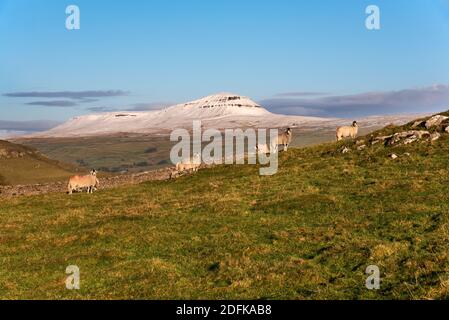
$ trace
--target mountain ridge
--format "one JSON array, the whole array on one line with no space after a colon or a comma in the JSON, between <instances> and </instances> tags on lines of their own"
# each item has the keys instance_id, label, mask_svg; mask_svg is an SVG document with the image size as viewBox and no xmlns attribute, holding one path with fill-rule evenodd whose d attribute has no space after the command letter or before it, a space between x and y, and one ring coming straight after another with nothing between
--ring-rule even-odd
<instances>
[{"instance_id":1,"label":"mountain ridge","mask_svg":"<svg viewBox=\"0 0 449 320\"><path fill-rule=\"evenodd\" d=\"M293 116L278 115L270 112L247 97L229 93L221 93L184 103L175 105L161 110L132 112L126 111L110 112L78 116L50 130L32 135L32 137L54 137L85 136L126 132L131 133L151 133L178 128L191 128L193 120L203 120L206 127L221 129L243 127L271 127L294 126L306 122L317 122L329 119L315 117Z\"/></svg>"},{"instance_id":2,"label":"mountain ridge","mask_svg":"<svg viewBox=\"0 0 449 320\"><path fill-rule=\"evenodd\" d=\"M286 115L272 113L257 103L247 97L229 93L219 93L185 103L179 104L159 110L149 111L124 111L97 113L79 116L75 117L52 129L26 136L21 138L54 138L77 137L99 136L121 134L167 134L177 128L191 129L194 120L201 120L204 129L212 128L217 130L243 128L303 128L307 130L334 130L336 126L345 125L355 120L366 127L383 126L390 123L403 124L418 116L418 114L405 114L367 117L363 119L349 119Z\"/></svg>"}]
</instances>

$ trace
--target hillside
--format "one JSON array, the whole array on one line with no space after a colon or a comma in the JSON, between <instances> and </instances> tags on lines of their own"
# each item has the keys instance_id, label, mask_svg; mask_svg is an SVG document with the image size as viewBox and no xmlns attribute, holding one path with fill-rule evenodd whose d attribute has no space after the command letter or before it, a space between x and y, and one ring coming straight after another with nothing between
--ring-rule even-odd
<instances>
[{"instance_id":1,"label":"hillside","mask_svg":"<svg viewBox=\"0 0 449 320\"><path fill-rule=\"evenodd\" d=\"M241 298L264 299L449 299L449 196L448 192L449 136L444 130L449 123L446 119L441 123L426 129L425 124L412 122L403 126L392 126L353 141L325 144L281 153L279 173L270 177L258 176L258 166L223 166L202 170L196 175L163 182L152 182L130 187L99 191L93 195L82 194L71 197L61 194L19 198L12 201L0 200L0 254L3 258L0 270L0 295L5 298L114 299L118 298L155 299ZM81 269L81 291L65 290L65 267L74 264ZM365 268L376 264L381 270L381 290L371 292L365 288ZM438 132L441 136L433 141L426 136L404 145L411 136L402 137L401 133L412 130ZM379 137L388 137L376 143Z\"/></svg>"},{"instance_id":2,"label":"hillside","mask_svg":"<svg viewBox=\"0 0 449 320\"><path fill-rule=\"evenodd\" d=\"M78 169L74 166L64 164L60 162L49 159L44 156L35 149L21 145L0 140L0 185L13 184L11 185L41 183L65 179Z\"/></svg>"}]
</instances>

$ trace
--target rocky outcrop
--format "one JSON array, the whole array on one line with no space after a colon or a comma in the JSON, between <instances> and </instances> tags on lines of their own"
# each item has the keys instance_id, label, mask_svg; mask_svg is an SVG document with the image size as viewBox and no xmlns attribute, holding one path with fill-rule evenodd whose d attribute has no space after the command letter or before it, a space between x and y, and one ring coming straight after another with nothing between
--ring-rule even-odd
<instances>
[{"instance_id":1,"label":"rocky outcrop","mask_svg":"<svg viewBox=\"0 0 449 320\"><path fill-rule=\"evenodd\" d=\"M435 132L431 134L430 139L431 142L438 140L441 136L441 134L437 132Z\"/></svg>"},{"instance_id":2,"label":"rocky outcrop","mask_svg":"<svg viewBox=\"0 0 449 320\"><path fill-rule=\"evenodd\" d=\"M426 122L422 120L417 120L419 121L415 121L411 127L413 129L415 129L419 127L424 123Z\"/></svg>"},{"instance_id":3,"label":"rocky outcrop","mask_svg":"<svg viewBox=\"0 0 449 320\"><path fill-rule=\"evenodd\" d=\"M441 115L435 115L427 120L425 123L425 127L428 129L432 128L433 127L441 125L445 120L449 119L449 117Z\"/></svg>"},{"instance_id":4,"label":"rocky outcrop","mask_svg":"<svg viewBox=\"0 0 449 320\"><path fill-rule=\"evenodd\" d=\"M419 130L410 130L408 131L407 131L396 133L392 135L384 136L377 137L373 139L372 144L373 145L377 144L378 143L382 143L386 145L393 145L398 144L403 139L402 143L406 145L412 143L421 139L425 136L429 136L431 135L429 131Z\"/></svg>"}]
</instances>

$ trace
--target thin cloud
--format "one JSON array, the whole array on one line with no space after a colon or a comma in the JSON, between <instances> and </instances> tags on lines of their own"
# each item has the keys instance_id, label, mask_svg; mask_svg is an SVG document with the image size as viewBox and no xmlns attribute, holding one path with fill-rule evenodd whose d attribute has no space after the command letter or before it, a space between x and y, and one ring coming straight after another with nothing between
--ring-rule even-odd
<instances>
[{"instance_id":1,"label":"thin cloud","mask_svg":"<svg viewBox=\"0 0 449 320\"><path fill-rule=\"evenodd\" d=\"M152 102L148 103L139 103L133 104L129 106L123 107L114 107L100 106L90 107L85 110L91 111L97 113L108 112L112 112L127 111L132 112L147 111L160 110L173 105L174 104L162 102Z\"/></svg>"},{"instance_id":2,"label":"thin cloud","mask_svg":"<svg viewBox=\"0 0 449 320\"><path fill-rule=\"evenodd\" d=\"M295 92L290 92L280 93L275 96L282 97L298 97L315 96L322 96L327 95L330 93L322 92L312 92L302 91L299 91Z\"/></svg>"},{"instance_id":3,"label":"thin cloud","mask_svg":"<svg viewBox=\"0 0 449 320\"><path fill-rule=\"evenodd\" d=\"M79 102L84 103L89 103L98 102L99 100L100 99L95 99L89 98L87 99L83 99Z\"/></svg>"},{"instance_id":4,"label":"thin cloud","mask_svg":"<svg viewBox=\"0 0 449 320\"><path fill-rule=\"evenodd\" d=\"M91 107L87 108L87 110L95 113L110 112L114 112L119 111L118 109L109 107L101 106L99 107Z\"/></svg>"},{"instance_id":5,"label":"thin cloud","mask_svg":"<svg viewBox=\"0 0 449 320\"><path fill-rule=\"evenodd\" d=\"M153 102L149 103L137 103L125 109L125 111L147 111L158 110L166 108L173 105L172 103L162 102Z\"/></svg>"},{"instance_id":6,"label":"thin cloud","mask_svg":"<svg viewBox=\"0 0 449 320\"><path fill-rule=\"evenodd\" d=\"M10 121L0 120L0 130L5 131L21 131L30 132L45 131L55 127L60 124L60 122L48 120L25 121Z\"/></svg>"},{"instance_id":7,"label":"thin cloud","mask_svg":"<svg viewBox=\"0 0 449 320\"><path fill-rule=\"evenodd\" d=\"M276 98L261 101L261 104L265 106L271 111L286 114L341 117L363 116L398 113L423 112L431 112L445 109L449 109L449 85L438 84L433 86L395 91L374 92L370 92L352 95L331 96L312 99Z\"/></svg>"},{"instance_id":8,"label":"thin cloud","mask_svg":"<svg viewBox=\"0 0 449 320\"><path fill-rule=\"evenodd\" d=\"M57 107L70 107L77 106L78 104L72 101L62 100L56 100L54 101L37 101L26 103L28 105L38 106Z\"/></svg>"},{"instance_id":9,"label":"thin cloud","mask_svg":"<svg viewBox=\"0 0 449 320\"><path fill-rule=\"evenodd\" d=\"M19 98L62 98L78 100L109 97L125 96L129 94L129 92L121 90L108 90L104 91L100 90L92 90L88 91L68 91L46 92L38 92L34 91L30 92L22 92L6 93L2 95L6 97Z\"/></svg>"}]
</instances>

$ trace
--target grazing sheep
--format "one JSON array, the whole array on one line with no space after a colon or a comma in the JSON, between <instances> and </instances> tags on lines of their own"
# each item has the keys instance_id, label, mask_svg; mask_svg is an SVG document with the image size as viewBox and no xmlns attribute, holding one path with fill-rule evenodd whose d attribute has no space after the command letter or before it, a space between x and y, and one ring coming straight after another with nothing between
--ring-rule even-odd
<instances>
[{"instance_id":1,"label":"grazing sheep","mask_svg":"<svg viewBox=\"0 0 449 320\"><path fill-rule=\"evenodd\" d=\"M263 154L272 153L270 152L276 153L277 151L277 146L275 142L271 143L271 147L266 144L255 144L257 145L253 148L255 149L257 154Z\"/></svg>"},{"instance_id":2,"label":"grazing sheep","mask_svg":"<svg viewBox=\"0 0 449 320\"><path fill-rule=\"evenodd\" d=\"M97 177L96 176L96 170L92 170L89 175L83 176L74 176L69 179L68 188L68 194L72 194L74 192L72 191L77 191L84 188L87 188L87 193L93 193L93 192L99 185L99 181Z\"/></svg>"},{"instance_id":3,"label":"grazing sheep","mask_svg":"<svg viewBox=\"0 0 449 320\"><path fill-rule=\"evenodd\" d=\"M291 128L287 128L287 130L283 133L279 135L278 134L277 141L276 139L273 143L273 146L275 146L275 150L272 151L275 152L279 149L278 148L279 145L283 145L284 149L284 151L287 151L290 144L292 140L292 132Z\"/></svg>"},{"instance_id":4,"label":"grazing sheep","mask_svg":"<svg viewBox=\"0 0 449 320\"><path fill-rule=\"evenodd\" d=\"M356 121L354 121L352 125L353 126L345 126L337 128L336 133L336 135L337 141L343 140L342 139L347 137L356 138L356 137L358 133L358 125Z\"/></svg>"},{"instance_id":5,"label":"grazing sheep","mask_svg":"<svg viewBox=\"0 0 449 320\"><path fill-rule=\"evenodd\" d=\"M179 175L184 172L196 172L198 171L200 166L201 166L201 158L199 154L195 154L193 158L191 158L186 161L180 162L176 164L176 168L174 172L170 173L172 178L175 174Z\"/></svg>"}]
</instances>

